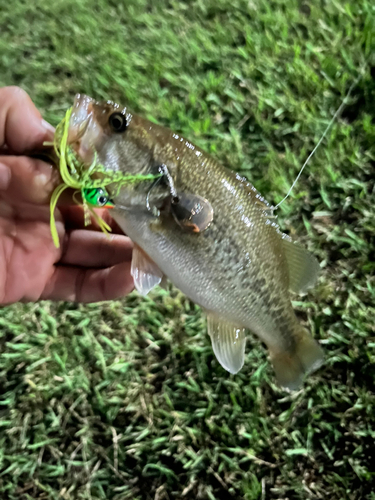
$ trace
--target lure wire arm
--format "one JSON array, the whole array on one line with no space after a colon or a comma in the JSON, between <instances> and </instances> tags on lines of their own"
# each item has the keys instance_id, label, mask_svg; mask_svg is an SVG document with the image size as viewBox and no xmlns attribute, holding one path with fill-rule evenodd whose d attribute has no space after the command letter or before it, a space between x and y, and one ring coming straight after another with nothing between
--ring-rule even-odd
<instances>
[{"instance_id":1,"label":"lure wire arm","mask_svg":"<svg viewBox=\"0 0 375 500\"><path fill-rule=\"evenodd\" d=\"M146 199L146 206L147 210L155 215L160 216L160 211L155 207L151 207L150 202L150 196L151 192L159 183L163 177L166 179L169 188L173 203L178 203L179 199L175 185L172 177L166 165L162 163L158 169L162 176L156 179L152 184L147 194Z\"/></svg>"},{"instance_id":2,"label":"lure wire arm","mask_svg":"<svg viewBox=\"0 0 375 500\"><path fill-rule=\"evenodd\" d=\"M172 199L175 203L177 203L179 198L175 186L173 179L169 171L167 166L163 163L159 168L159 172L163 174L166 178L169 186Z\"/></svg>"}]
</instances>

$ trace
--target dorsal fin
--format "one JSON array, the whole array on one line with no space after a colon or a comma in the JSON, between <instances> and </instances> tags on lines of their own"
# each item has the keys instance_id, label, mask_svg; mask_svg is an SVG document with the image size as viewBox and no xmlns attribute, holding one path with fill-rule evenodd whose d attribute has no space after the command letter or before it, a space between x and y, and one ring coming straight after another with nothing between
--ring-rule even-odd
<instances>
[{"instance_id":1,"label":"dorsal fin","mask_svg":"<svg viewBox=\"0 0 375 500\"><path fill-rule=\"evenodd\" d=\"M288 236L283 235L282 243L288 266L289 278L289 288L292 292L300 294L306 293L308 289L314 286L317 280L320 269L317 259L308 251L297 243L294 243Z\"/></svg>"},{"instance_id":2,"label":"dorsal fin","mask_svg":"<svg viewBox=\"0 0 375 500\"><path fill-rule=\"evenodd\" d=\"M233 173L238 182L239 181L246 192L254 198L254 200L259 207L265 211L268 212L272 211L272 207L268 202L259 192L246 178L241 176L237 173Z\"/></svg>"},{"instance_id":3,"label":"dorsal fin","mask_svg":"<svg viewBox=\"0 0 375 500\"><path fill-rule=\"evenodd\" d=\"M313 287L316 282L320 268L317 259L304 248L297 243L294 243L289 236L281 233L279 229L275 225L275 229L281 236L285 255L287 260L289 276L289 287L292 292L301 294L305 293L309 288ZM234 174L236 178L241 184L244 189L252 198L256 204L265 214L268 220L275 218L273 212L274 208L267 201L256 189L250 182L238 174Z\"/></svg>"}]
</instances>

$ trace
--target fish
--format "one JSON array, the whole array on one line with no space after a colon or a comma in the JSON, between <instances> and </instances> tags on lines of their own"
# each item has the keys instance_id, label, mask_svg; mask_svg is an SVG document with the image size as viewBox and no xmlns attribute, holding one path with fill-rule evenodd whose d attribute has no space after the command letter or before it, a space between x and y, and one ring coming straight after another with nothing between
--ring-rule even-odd
<instances>
[{"instance_id":1,"label":"fish","mask_svg":"<svg viewBox=\"0 0 375 500\"><path fill-rule=\"evenodd\" d=\"M136 289L144 295L167 279L190 299L201 307L207 315L207 328L216 358L223 368L232 374L238 373L244 365L246 341L249 332L256 335L267 347L279 385L290 392L300 389L306 377L322 365L324 358L323 350L307 329L300 324L293 309L290 292L302 294L315 285L320 269L317 259L301 245L282 233L273 215L272 207L248 180L221 164L186 138L131 111L128 106L109 101L98 101L86 95L76 94L70 120L68 143L83 163L89 165L96 161L104 171L122 172L126 175L149 174L159 175L157 180L122 186L120 190L111 185L106 188L114 204L111 215L124 232L134 243L131 271Z\"/></svg>"}]
</instances>

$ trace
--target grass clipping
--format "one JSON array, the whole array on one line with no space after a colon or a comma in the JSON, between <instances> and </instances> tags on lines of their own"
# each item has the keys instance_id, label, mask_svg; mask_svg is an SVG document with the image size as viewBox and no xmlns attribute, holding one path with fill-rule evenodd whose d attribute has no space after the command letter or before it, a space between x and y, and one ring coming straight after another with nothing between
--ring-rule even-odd
<instances>
[{"instance_id":1,"label":"grass clipping","mask_svg":"<svg viewBox=\"0 0 375 500\"><path fill-rule=\"evenodd\" d=\"M59 124L56 129L53 143L48 145L53 145L58 161L58 166L63 182L53 192L50 202L50 228L54 244L58 249L60 246L59 239L54 215L58 200L63 192L68 188L72 188L76 190L73 196L74 201L79 205L84 207L85 226L91 224L91 215L95 220L102 231L107 234L111 231L110 227L93 209L99 207L86 199L86 190L99 189L106 191L107 186L112 185L112 194L116 196L122 186L144 181L153 180L160 176L150 175L125 175L117 171L106 170L104 166L97 164L97 156L95 152L93 163L89 166L81 162L68 144L69 123L73 108L69 108L64 118ZM82 201L78 201L77 194L81 194ZM95 176L95 174L100 174L100 178Z\"/></svg>"}]
</instances>

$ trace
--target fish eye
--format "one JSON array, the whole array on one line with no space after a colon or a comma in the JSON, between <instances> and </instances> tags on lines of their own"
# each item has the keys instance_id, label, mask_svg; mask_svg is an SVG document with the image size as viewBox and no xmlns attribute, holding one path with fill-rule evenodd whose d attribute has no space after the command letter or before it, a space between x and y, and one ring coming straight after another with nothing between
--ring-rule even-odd
<instances>
[{"instance_id":1,"label":"fish eye","mask_svg":"<svg viewBox=\"0 0 375 500\"><path fill-rule=\"evenodd\" d=\"M121 133L125 131L127 127L127 124L125 116L121 113L115 112L109 116L109 124L114 133Z\"/></svg>"},{"instance_id":2,"label":"fish eye","mask_svg":"<svg viewBox=\"0 0 375 500\"><path fill-rule=\"evenodd\" d=\"M102 195L101 194L98 198L98 204L102 206L106 204L108 200L108 198L106 196Z\"/></svg>"}]
</instances>

